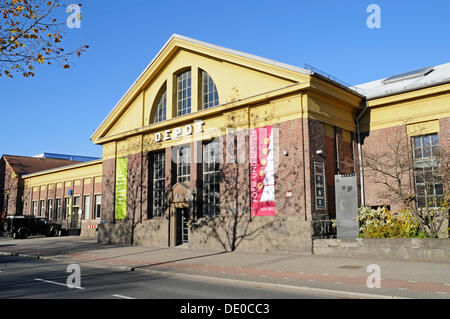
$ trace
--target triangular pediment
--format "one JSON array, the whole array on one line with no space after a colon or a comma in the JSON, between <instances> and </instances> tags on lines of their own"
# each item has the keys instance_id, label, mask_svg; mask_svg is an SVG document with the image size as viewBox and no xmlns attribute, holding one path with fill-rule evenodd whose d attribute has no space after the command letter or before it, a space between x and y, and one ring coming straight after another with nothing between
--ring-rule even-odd
<instances>
[{"instance_id":1,"label":"triangular pediment","mask_svg":"<svg viewBox=\"0 0 450 319\"><path fill-rule=\"evenodd\" d=\"M95 143L101 144L104 137L116 136L152 124L152 118L157 97L164 85L169 89L173 90L173 83L169 83L176 72L185 68L191 68L193 73L206 71L216 84L219 95L220 105L279 89L293 84L308 81L311 72L305 69L284 64L237 51L220 47L174 34L133 84L91 137ZM194 110L199 108L194 105Z\"/></svg>"}]
</instances>

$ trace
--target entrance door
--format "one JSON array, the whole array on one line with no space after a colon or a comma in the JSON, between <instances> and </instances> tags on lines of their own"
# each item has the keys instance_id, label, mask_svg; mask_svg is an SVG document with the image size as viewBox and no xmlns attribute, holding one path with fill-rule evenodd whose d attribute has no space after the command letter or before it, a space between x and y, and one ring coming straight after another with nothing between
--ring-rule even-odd
<instances>
[{"instance_id":1,"label":"entrance door","mask_svg":"<svg viewBox=\"0 0 450 319\"><path fill-rule=\"evenodd\" d=\"M176 231L177 229L176 235L176 239L177 245L186 244L188 243L189 223L189 210L186 208L177 208L176 211Z\"/></svg>"}]
</instances>

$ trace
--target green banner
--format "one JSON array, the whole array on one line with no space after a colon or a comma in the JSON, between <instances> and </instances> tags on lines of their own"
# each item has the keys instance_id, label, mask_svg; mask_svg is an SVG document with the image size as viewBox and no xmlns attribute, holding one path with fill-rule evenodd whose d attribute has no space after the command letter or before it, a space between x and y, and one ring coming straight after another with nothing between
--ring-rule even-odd
<instances>
[{"instance_id":1,"label":"green banner","mask_svg":"<svg viewBox=\"0 0 450 319\"><path fill-rule=\"evenodd\" d=\"M115 200L115 219L117 220L126 219L127 204L126 206L127 200L127 170L128 158L124 157L125 158L117 158L116 163Z\"/></svg>"}]
</instances>

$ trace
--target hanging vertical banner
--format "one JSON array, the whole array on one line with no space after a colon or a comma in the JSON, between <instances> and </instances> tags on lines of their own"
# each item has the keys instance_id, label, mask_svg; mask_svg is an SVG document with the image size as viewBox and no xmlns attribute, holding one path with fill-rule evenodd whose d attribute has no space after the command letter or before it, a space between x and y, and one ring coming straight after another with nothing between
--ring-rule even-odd
<instances>
[{"instance_id":1,"label":"hanging vertical banner","mask_svg":"<svg viewBox=\"0 0 450 319\"><path fill-rule=\"evenodd\" d=\"M275 216L274 162L274 145L273 130L272 126L265 126L267 127L258 128L250 130L250 152L251 186L251 206L252 216Z\"/></svg>"},{"instance_id":2,"label":"hanging vertical banner","mask_svg":"<svg viewBox=\"0 0 450 319\"><path fill-rule=\"evenodd\" d=\"M127 197L127 168L128 160L127 156L122 158L117 158L116 163L116 169L115 192L115 219L117 220L126 219Z\"/></svg>"}]
</instances>

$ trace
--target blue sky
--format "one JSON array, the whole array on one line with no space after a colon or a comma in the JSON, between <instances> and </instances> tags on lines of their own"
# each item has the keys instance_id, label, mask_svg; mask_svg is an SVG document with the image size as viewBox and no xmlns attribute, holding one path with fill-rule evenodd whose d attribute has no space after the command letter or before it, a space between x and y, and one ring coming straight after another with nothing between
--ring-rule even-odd
<instances>
[{"instance_id":1,"label":"blue sky","mask_svg":"<svg viewBox=\"0 0 450 319\"><path fill-rule=\"evenodd\" d=\"M450 62L450 0L412 1L401 0L391 1L322 0L312 1L244 1L166 1L134 0L124 1L80 0L83 19L80 29L67 29L63 43L72 46L85 43L90 45L88 52L73 61L73 66L68 71L56 66L40 66L34 79L26 79L17 74L14 79L0 78L0 154L33 155L43 152L63 153L101 157L101 148L90 141L90 136L173 33L180 34L203 41L298 66L311 65L353 85L428 66ZM370 29L366 26L367 6L373 2L381 7L381 29ZM60 14L65 20L65 12Z\"/></svg>"}]
</instances>

